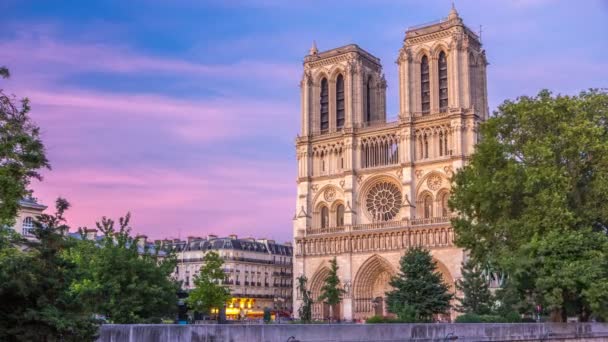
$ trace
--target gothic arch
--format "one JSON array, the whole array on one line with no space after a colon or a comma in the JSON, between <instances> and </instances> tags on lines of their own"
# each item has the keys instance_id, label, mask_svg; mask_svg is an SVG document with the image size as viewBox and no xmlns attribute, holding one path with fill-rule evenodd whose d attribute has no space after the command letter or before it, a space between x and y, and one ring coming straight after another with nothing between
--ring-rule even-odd
<instances>
[{"instance_id":1,"label":"gothic arch","mask_svg":"<svg viewBox=\"0 0 608 342\"><path fill-rule=\"evenodd\" d=\"M442 42L437 42L432 46L431 51L432 60L433 59L437 59L442 51L446 54L446 58L450 56L450 50L446 44Z\"/></svg>"},{"instance_id":2,"label":"gothic arch","mask_svg":"<svg viewBox=\"0 0 608 342\"><path fill-rule=\"evenodd\" d=\"M353 286L353 298L355 302L355 313L366 316L373 315L374 305L382 305L385 297L385 292L390 290L390 286L388 282L397 272L395 268L384 258L376 254L374 254L365 261L359 268L354 279ZM383 300L380 302L375 300L379 297Z\"/></svg>"},{"instance_id":3,"label":"gothic arch","mask_svg":"<svg viewBox=\"0 0 608 342\"><path fill-rule=\"evenodd\" d=\"M312 309L312 313L313 319L323 319L325 314L324 313L324 307L323 303L319 302L318 299L321 294L321 288L323 287L326 278L330 271L325 262L324 261L313 275L310 280L310 284L311 298L313 302Z\"/></svg>"},{"instance_id":4,"label":"gothic arch","mask_svg":"<svg viewBox=\"0 0 608 342\"><path fill-rule=\"evenodd\" d=\"M343 66L339 65L335 65L330 69L329 74L328 81L333 82L335 83L337 79L338 75L342 74L342 75L346 81L346 72Z\"/></svg>"},{"instance_id":5,"label":"gothic arch","mask_svg":"<svg viewBox=\"0 0 608 342\"><path fill-rule=\"evenodd\" d=\"M448 184L449 186L450 182L450 179L444 173L434 170L424 175L418 182L416 188L416 194L420 194L427 181L430 177L435 175L440 177L442 181L441 187L445 187L444 185ZM438 189L435 190L429 189L429 191L436 192Z\"/></svg>"},{"instance_id":6,"label":"gothic arch","mask_svg":"<svg viewBox=\"0 0 608 342\"><path fill-rule=\"evenodd\" d=\"M451 273L444 263L439 260L435 258L432 260L436 262L436 270L442 275L444 283L446 283L449 287L450 292L453 293L455 289L455 282L453 277Z\"/></svg>"},{"instance_id":7,"label":"gothic arch","mask_svg":"<svg viewBox=\"0 0 608 342\"><path fill-rule=\"evenodd\" d=\"M326 70L320 70L316 72L313 77L313 85L317 87L320 87L321 81L324 77L325 78L329 81L330 80L329 75Z\"/></svg>"},{"instance_id":8,"label":"gothic arch","mask_svg":"<svg viewBox=\"0 0 608 342\"><path fill-rule=\"evenodd\" d=\"M426 48L419 48L415 53L414 61L419 64L421 63L423 56L427 56L427 58L431 58L431 54L429 50Z\"/></svg>"},{"instance_id":9,"label":"gothic arch","mask_svg":"<svg viewBox=\"0 0 608 342\"><path fill-rule=\"evenodd\" d=\"M336 186L332 184L326 184L317 191L313 198L312 204L313 202L315 209L321 203L326 203L329 207L334 202L338 200L342 200L344 196L343 197L344 193L343 190ZM335 199L334 199L330 201L324 198L324 194L327 189L333 189L335 192Z\"/></svg>"},{"instance_id":10,"label":"gothic arch","mask_svg":"<svg viewBox=\"0 0 608 342\"><path fill-rule=\"evenodd\" d=\"M450 194L450 190L447 188L441 188L437 193L437 195L435 199L436 205L436 211L434 211L438 214L435 216L440 216L445 217L449 215L449 209L447 206L447 199L449 199Z\"/></svg>"}]
</instances>

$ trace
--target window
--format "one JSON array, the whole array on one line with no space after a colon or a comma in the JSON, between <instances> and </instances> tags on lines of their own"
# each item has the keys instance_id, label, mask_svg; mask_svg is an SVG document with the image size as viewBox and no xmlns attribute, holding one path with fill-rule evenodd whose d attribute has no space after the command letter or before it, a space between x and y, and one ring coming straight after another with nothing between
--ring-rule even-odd
<instances>
[{"instance_id":1,"label":"window","mask_svg":"<svg viewBox=\"0 0 608 342\"><path fill-rule=\"evenodd\" d=\"M432 216L432 199L430 195L426 195L424 198L423 204L424 212L424 217L425 219L433 217Z\"/></svg>"},{"instance_id":2,"label":"window","mask_svg":"<svg viewBox=\"0 0 608 342\"><path fill-rule=\"evenodd\" d=\"M423 154L423 158L428 158L428 138L426 134L424 134L423 139L423 148L424 146Z\"/></svg>"},{"instance_id":3,"label":"window","mask_svg":"<svg viewBox=\"0 0 608 342\"><path fill-rule=\"evenodd\" d=\"M345 100L344 83L344 79L341 74L337 76L336 85L336 127L341 129L344 125L345 119Z\"/></svg>"},{"instance_id":4,"label":"window","mask_svg":"<svg viewBox=\"0 0 608 342\"><path fill-rule=\"evenodd\" d=\"M441 132L439 135L439 155L442 156L447 153L444 153L444 134Z\"/></svg>"},{"instance_id":5,"label":"window","mask_svg":"<svg viewBox=\"0 0 608 342\"><path fill-rule=\"evenodd\" d=\"M371 114L371 84L372 80L369 76L366 86L366 123L370 123L372 115Z\"/></svg>"},{"instance_id":6,"label":"window","mask_svg":"<svg viewBox=\"0 0 608 342\"><path fill-rule=\"evenodd\" d=\"M327 207L325 206L324 205L321 209L321 228L327 228L329 225L329 211Z\"/></svg>"},{"instance_id":7,"label":"window","mask_svg":"<svg viewBox=\"0 0 608 342\"><path fill-rule=\"evenodd\" d=\"M439 89L439 104L440 112L446 112L448 107L448 87L447 60L445 52L442 51L439 55L438 63Z\"/></svg>"},{"instance_id":8,"label":"window","mask_svg":"<svg viewBox=\"0 0 608 342\"><path fill-rule=\"evenodd\" d=\"M337 206L336 211L336 224L338 227L342 227L344 224L344 205L341 204Z\"/></svg>"},{"instance_id":9,"label":"window","mask_svg":"<svg viewBox=\"0 0 608 342\"><path fill-rule=\"evenodd\" d=\"M26 217L23 222L22 233L22 235L27 236L32 236L34 228L33 221L32 217Z\"/></svg>"},{"instance_id":10,"label":"window","mask_svg":"<svg viewBox=\"0 0 608 342\"><path fill-rule=\"evenodd\" d=\"M441 207L441 211L442 217L447 217L449 214L449 208L448 203L449 195L448 193L444 193L441 198L441 204L440 202Z\"/></svg>"},{"instance_id":11,"label":"window","mask_svg":"<svg viewBox=\"0 0 608 342\"><path fill-rule=\"evenodd\" d=\"M427 56L423 56L421 62L421 94L422 114L429 114L430 110L430 84L429 69L429 65Z\"/></svg>"},{"instance_id":12,"label":"window","mask_svg":"<svg viewBox=\"0 0 608 342\"><path fill-rule=\"evenodd\" d=\"M329 128L329 108L328 103L329 105L328 83L326 78L323 78L321 82L320 109L320 126L321 132L327 132Z\"/></svg>"}]
</instances>

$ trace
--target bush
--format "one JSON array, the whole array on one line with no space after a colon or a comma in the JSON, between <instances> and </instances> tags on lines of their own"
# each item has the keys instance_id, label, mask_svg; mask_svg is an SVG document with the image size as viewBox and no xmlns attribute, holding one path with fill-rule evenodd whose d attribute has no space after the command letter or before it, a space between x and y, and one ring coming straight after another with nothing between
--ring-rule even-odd
<instances>
[{"instance_id":1,"label":"bush","mask_svg":"<svg viewBox=\"0 0 608 342\"><path fill-rule=\"evenodd\" d=\"M455 321L457 323L512 323L521 322L520 316L515 312L511 312L504 316L494 315L480 315L472 313L467 313L457 317Z\"/></svg>"},{"instance_id":2,"label":"bush","mask_svg":"<svg viewBox=\"0 0 608 342\"><path fill-rule=\"evenodd\" d=\"M482 323L482 320L480 315L470 313L466 313L457 317L455 320L455 323Z\"/></svg>"},{"instance_id":3,"label":"bush","mask_svg":"<svg viewBox=\"0 0 608 342\"><path fill-rule=\"evenodd\" d=\"M406 321L396 318L385 317L379 316L372 316L366 320L366 323L370 324L387 323L406 323Z\"/></svg>"}]
</instances>

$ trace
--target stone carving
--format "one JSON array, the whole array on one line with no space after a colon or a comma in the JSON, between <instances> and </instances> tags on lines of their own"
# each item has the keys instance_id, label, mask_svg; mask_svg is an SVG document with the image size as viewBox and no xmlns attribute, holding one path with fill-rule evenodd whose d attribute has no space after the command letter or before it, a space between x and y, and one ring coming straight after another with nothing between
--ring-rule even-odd
<instances>
[{"instance_id":1,"label":"stone carving","mask_svg":"<svg viewBox=\"0 0 608 342\"><path fill-rule=\"evenodd\" d=\"M437 175L431 175L427 180L427 185L429 189L435 191L439 189L441 187L442 181L441 177Z\"/></svg>"},{"instance_id":2,"label":"stone carving","mask_svg":"<svg viewBox=\"0 0 608 342\"><path fill-rule=\"evenodd\" d=\"M389 221L396 217L402 204L402 196L398 187L394 184L389 182L384 181L376 184L368 191L366 198L366 208L371 218L376 221Z\"/></svg>"},{"instance_id":3,"label":"stone carving","mask_svg":"<svg viewBox=\"0 0 608 342\"><path fill-rule=\"evenodd\" d=\"M339 183L340 186L343 190L345 186L345 181L343 180L342 179Z\"/></svg>"},{"instance_id":4,"label":"stone carving","mask_svg":"<svg viewBox=\"0 0 608 342\"><path fill-rule=\"evenodd\" d=\"M449 165L444 167L444 171L449 178L451 178L453 175L453 169L451 165Z\"/></svg>"},{"instance_id":5,"label":"stone carving","mask_svg":"<svg viewBox=\"0 0 608 342\"><path fill-rule=\"evenodd\" d=\"M331 187L324 191L324 198L327 202L331 202L335 200L336 196L336 192L335 188Z\"/></svg>"},{"instance_id":6,"label":"stone carving","mask_svg":"<svg viewBox=\"0 0 608 342\"><path fill-rule=\"evenodd\" d=\"M360 185L361 184L363 180L363 176L362 175L357 177L357 183Z\"/></svg>"},{"instance_id":7,"label":"stone carving","mask_svg":"<svg viewBox=\"0 0 608 342\"><path fill-rule=\"evenodd\" d=\"M424 174L424 171L422 170L416 170L415 173L416 177L419 178Z\"/></svg>"},{"instance_id":8,"label":"stone carving","mask_svg":"<svg viewBox=\"0 0 608 342\"><path fill-rule=\"evenodd\" d=\"M311 186L311 190L314 192L318 191L318 187L320 187L316 184L312 185Z\"/></svg>"}]
</instances>

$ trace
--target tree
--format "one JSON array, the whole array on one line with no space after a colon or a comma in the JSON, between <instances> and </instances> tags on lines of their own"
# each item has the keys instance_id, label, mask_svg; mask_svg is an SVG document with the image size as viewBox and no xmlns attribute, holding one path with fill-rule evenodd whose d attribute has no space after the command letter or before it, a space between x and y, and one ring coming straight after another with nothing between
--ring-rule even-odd
<instances>
[{"instance_id":1,"label":"tree","mask_svg":"<svg viewBox=\"0 0 608 342\"><path fill-rule=\"evenodd\" d=\"M0 88L0 227L13 225L19 206L19 201L31 194L28 187L32 179L42 179L38 171L44 168L51 168L45 154L45 149L39 135L40 128L29 117L30 107L28 98L22 99L20 104L16 104L16 99L12 96L6 95ZM0 77L9 78L9 70L5 67L0 67Z\"/></svg>"},{"instance_id":2,"label":"tree","mask_svg":"<svg viewBox=\"0 0 608 342\"><path fill-rule=\"evenodd\" d=\"M195 276L194 281L195 288L189 294L187 301L189 306L196 311L207 315L211 314L212 309L218 309L218 313L230 298L230 292L228 288L220 283L225 279L225 274L222 268L223 262L218 253L210 251L205 254L203 261L203 265L200 270L199 274Z\"/></svg>"},{"instance_id":3,"label":"tree","mask_svg":"<svg viewBox=\"0 0 608 342\"><path fill-rule=\"evenodd\" d=\"M96 225L103 235L101 241L83 240L75 242L75 247L66 253L65 257L79 265L80 277L72 286L73 291L97 314L105 315L111 322L120 324L160 322L162 318L172 317L177 308L177 293L180 286L171 278L176 262L174 255L168 251L161 251L159 246L151 250L147 245L139 245L138 240L130 235L130 213L119 219L119 227L115 229L113 220L104 217ZM81 237L85 235L81 227Z\"/></svg>"},{"instance_id":4,"label":"tree","mask_svg":"<svg viewBox=\"0 0 608 342\"><path fill-rule=\"evenodd\" d=\"M64 234L69 228L65 222L64 213L69 207L69 203L63 199L58 199L56 203L56 211L54 215L42 214L35 222L34 234L38 240L34 242L21 241L19 246L5 246L0 249L0 308L0 341L95 341L98 325L93 318L92 312L69 287L78 277L77 265L62 257L63 252L70 248L72 242L65 239Z\"/></svg>"},{"instance_id":5,"label":"tree","mask_svg":"<svg viewBox=\"0 0 608 342\"><path fill-rule=\"evenodd\" d=\"M387 303L389 311L398 315L400 319L405 320L419 322L429 322L433 320L433 316L439 314L446 314L450 307L450 300L454 297L449 291L448 285L444 282L441 274L436 269L436 262L432 260L430 253L426 249L419 247L410 248L400 261L400 272L390 280L390 285L395 289L387 293Z\"/></svg>"},{"instance_id":6,"label":"tree","mask_svg":"<svg viewBox=\"0 0 608 342\"><path fill-rule=\"evenodd\" d=\"M308 281L306 276L302 274L297 279L298 281L297 290L299 293L302 300L302 304L298 309L298 314L301 321L306 322L310 322L312 319L312 306L313 302L311 298L311 291L307 289L307 281Z\"/></svg>"},{"instance_id":7,"label":"tree","mask_svg":"<svg viewBox=\"0 0 608 342\"><path fill-rule=\"evenodd\" d=\"M471 313L481 315L491 314L491 312L493 297L489 289L488 283L488 279L481 269L473 259L469 259L466 263L463 263L462 272L462 278L456 282L456 289L462 292L464 296L463 298L457 298L460 304L456 306L457 311L464 313Z\"/></svg>"},{"instance_id":8,"label":"tree","mask_svg":"<svg viewBox=\"0 0 608 342\"><path fill-rule=\"evenodd\" d=\"M321 289L321 293L318 300L328 305L330 310L329 317L331 322L333 315L333 308L341 302L342 296L346 291L340 287L340 281L337 272L339 268L337 264L337 260L335 256L330 262L330 270Z\"/></svg>"},{"instance_id":9,"label":"tree","mask_svg":"<svg viewBox=\"0 0 608 342\"><path fill-rule=\"evenodd\" d=\"M471 257L479 262L493 264L509 278L510 293L519 295L518 308L546 308L554 319L564 321L570 315L578 315L583 322L593 314L605 316L601 309L606 307L607 287L600 285L608 283L608 268L602 267L608 258L606 237L608 224L608 202L604 199L608 190L608 93L592 90L576 96L553 96L549 91L542 91L535 97L521 97L514 101L505 101L490 119L481 125L479 142L469 164L455 175L450 206L460 215L453 221L457 245L470 251ZM575 264L579 272L571 268Z\"/></svg>"}]
</instances>

